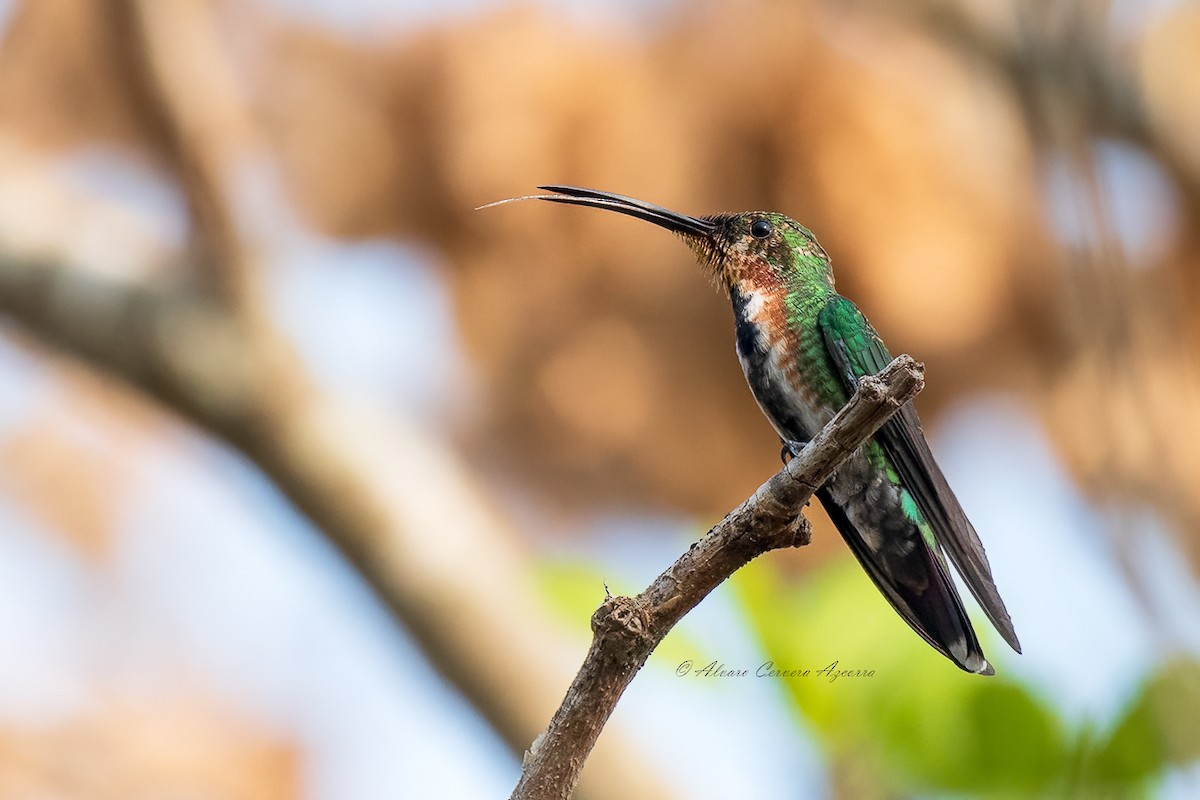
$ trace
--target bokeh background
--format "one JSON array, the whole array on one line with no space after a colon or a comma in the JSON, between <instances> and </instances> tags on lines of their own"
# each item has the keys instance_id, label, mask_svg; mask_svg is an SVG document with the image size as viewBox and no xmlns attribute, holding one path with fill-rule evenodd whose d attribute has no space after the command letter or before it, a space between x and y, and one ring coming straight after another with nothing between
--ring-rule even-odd
<instances>
[{"instance_id":1,"label":"bokeh background","mask_svg":"<svg viewBox=\"0 0 1200 800\"><path fill-rule=\"evenodd\" d=\"M716 592L667 639L622 701L586 771L580 798L1200 797L1200 593L1200 5L1172 0L623 2L459 0L6 0L0 10L0 798L359 798L508 796L524 750L549 719L588 644L588 618L606 591L636 592L778 467L778 446L745 387L732 349L729 306L670 235L620 216L532 203L472 210L550 181L640 196L694 214L767 207L803 220L833 256L839 288L861 306L891 346L927 362L928 387L918 400L933 447L983 539L1026 651L1018 657L987 633L996 679L966 677L927 648L886 608L816 507L813 546L761 559ZM875 677L827 681L678 677L680 663L754 670L767 659L784 669L869 668Z\"/></svg>"}]
</instances>

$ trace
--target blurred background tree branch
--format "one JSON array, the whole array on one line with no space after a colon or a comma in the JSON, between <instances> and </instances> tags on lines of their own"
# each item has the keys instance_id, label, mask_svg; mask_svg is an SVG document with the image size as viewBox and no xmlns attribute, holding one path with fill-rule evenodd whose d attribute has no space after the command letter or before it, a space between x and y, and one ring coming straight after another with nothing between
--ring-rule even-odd
<instances>
[{"instance_id":1,"label":"blurred background tree branch","mask_svg":"<svg viewBox=\"0 0 1200 800\"><path fill-rule=\"evenodd\" d=\"M941 690L920 714L879 688L831 695L791 684L758 702L797 711L779 741L816 741L828 794L857 797L976 791L1005 776L941 762L937 736L892 737L893 729L936 731L936 708L972 731L1005 730L994 709L1026 709L1007 721L1045 752L1010 789L1036 796L1075 758L1077 780L1155 787L1191 762L1192 743L1161 710L1163 695L1191 698L1187 659L1200 635L1189 622L1200 543L1200 9L1193 3L781 2L628 5L465 3L455 12L290 0L15 0L0 7L0 306L6 317L0 357L0 480L6 564L54 563L60 539L82 566L16 570L0 603L0 639L19 643L24 618L90 655L15 658L0 682L31 692L51 663L77 662L78 701L44 700L53 721L30 727L0 692L0 732L34 755L0 765L0 786L41 786L63 740L103 741L130 780L81 768L62 791L93 798L105 786L209 785L214 797L373 796L300 775L337 746L334 707L384 707L351 666L317 674L361 618L361 606L313 640L331 596L268 566L304 552L327 582L343 567L310 542L296 509L341 550L404 628L373 668L411 648L432 675L407 698L455 689L477 710L415 715L402 772L435 771L433 752L477 753L505 791L518 765L486 751L487 727L520 753L554 708L587 641L552 618L600 602L602 581L626 569L644 586L656 541L671 550L777 470L777 445L746 390L732 352L727 306L671 238L602 217L532 206L476 215L471 208L551 180L598 186L697 212L775 207L809 224L832 254L839 283L893 344L929 364L922 414L961 459L953 481L976 519L1021 628L1040 623L1016 683L985 689L944 682L928 663L895 655L894 677L924 675ZM806 604L855 608L837 572L845 554L829 523L814 513L814 543L801 554L778 554L720 602L742 632L715 644L684 627L676 644L810 660L788 642L836 641L844 660L857 645ZM722 795L719 766L766 781L787 759L668 757L661 748L691 730L650 733L657 702L715 711L712 696L650 679L589 771L593 796ZM145 738L193 743L228 729L246 780L203 782L211 767L144 750ZM1079 649L1109 638L1093 668L1124 688L1072 718L1060 699ZM72 616L105 631L106 646L43 621L66 601L33 602L49 586L84 586ZM1086 598L1137 598L1127 613L1090 600L1050 610L1035 566L1050 563ZM864 659L908 652L863 602ZM283 544L234 592L232 552L275 537ZM171 603L195 593L223 633L202 644ZM435 747L430 720L475 714L469 746ZM240 662L217 643L254 626ZM988 748L1021 765L1023 752L1000 734ZM236 691L205 683L227 657ZM774 724L731 686L754 729ZM1054 642L1067 624L1091 634L1083 644ZM272 664L271 679L246 689L255 663ZM245 505L247 520L222 526L220 510ZM272 625L307 645L269 645ZM295 618L254 616L287 600ZM1076 562L1117 565L1087 580ZM124 674L158 674L153 692ZM555 559L583 551L582 566L562 568ZM1014 474L1059 476L1022 485ZM340 775L369 773L349 760Z\"/></svg>"}]
</instances>

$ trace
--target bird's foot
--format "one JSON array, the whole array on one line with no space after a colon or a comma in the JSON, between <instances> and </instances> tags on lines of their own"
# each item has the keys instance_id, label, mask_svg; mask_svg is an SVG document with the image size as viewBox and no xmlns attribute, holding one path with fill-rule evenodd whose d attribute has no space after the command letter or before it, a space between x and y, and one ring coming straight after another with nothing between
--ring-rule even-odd
<instances>
[{"instance_id":1,"label":"bird's foot","mask_svg":"<svg viewBox=\"0 0 1200 800\"><path fill-rule=\"evenodd\" d=\"M804 442L791 441L780 438L781 445L780 456L782 463L786 466L803 448Z\"/></svg>"}]
</instances>

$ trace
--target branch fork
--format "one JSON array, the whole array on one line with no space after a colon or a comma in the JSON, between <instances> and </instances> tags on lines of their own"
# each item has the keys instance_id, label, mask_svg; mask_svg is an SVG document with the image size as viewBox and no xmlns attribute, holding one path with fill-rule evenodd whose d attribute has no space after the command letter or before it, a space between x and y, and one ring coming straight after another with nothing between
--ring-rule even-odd
<instances>
[{"instance_id":1,"label":"branch fork","mask_svg":"<svg viewBox=\"0 0 1200 800\"><path fill-rule=\"evenodd\" d=\"M592 616L593 640L582 665L546 730L536 738L524 760L522 774L510 800L565 800L571 795L586 759L626 687L673 626L715 588L752 559L770 550L808 545L812 530L800 511L816 491L850 455L923 388L923 365L902 354L877 375L862 378L852 399L789 463L687 550L645 590L635 597L608 596Z\"/></svg>"}]
</instances>

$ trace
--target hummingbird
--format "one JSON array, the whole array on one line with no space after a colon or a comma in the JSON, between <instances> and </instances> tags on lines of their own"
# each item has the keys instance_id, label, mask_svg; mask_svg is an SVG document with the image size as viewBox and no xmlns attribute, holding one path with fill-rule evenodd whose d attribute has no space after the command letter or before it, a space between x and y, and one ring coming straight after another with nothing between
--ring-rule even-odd
<instances>
[{"instance_id":1,"label":"hummingbird","mask_svg":"<svg viewBox=\"0 0 1200 800\"><path fill-rule=\"evenodd\" d=\"M503 200L489 205L532 199L610 210L657 225L678 235L730 297L734 317L736 353L755 400L781 440L784 458L796 454L847 403L861 378L881 371L893 357L856 305L835 291L830 259L809 229L781 213L760 211L693 217L620 194L564 185L538 186L547 193ZM986 659L947 566L947 555L997 631L1016 652L1022 652L1011 619L996 587L983 545L935 460L911 401L842 464L815 494L867 575L903 620L932 647L966 672L989 675L995 671Z\"/></svg>"}]
</instances>

